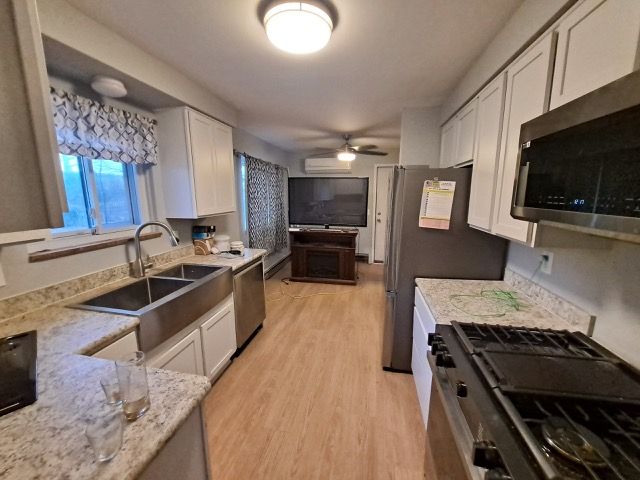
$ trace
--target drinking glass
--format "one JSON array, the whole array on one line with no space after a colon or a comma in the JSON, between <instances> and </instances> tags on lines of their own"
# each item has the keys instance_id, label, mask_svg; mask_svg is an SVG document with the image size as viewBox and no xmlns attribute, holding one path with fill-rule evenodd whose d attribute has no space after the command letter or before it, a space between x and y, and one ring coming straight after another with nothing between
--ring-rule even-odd
<instances>
[{"instance_id":1,"label":"drinking glass","mask_svg":"<svg viewBox=\"0 0 640 480\"><path fill-rule=\"evenodd\" d=\"M123 402L122 407L126 419L131 421L137 419L147 411L150 406L145 356L142 351L137 351L120 360L116 361L116 368Z\"/></svg>"},{"instance_id":2,"label":"drinking glass","mask_svg":"<svg viewBox=\"0 0 640 480\"><path fill-rule=\"evenodd\" d=\"M119 381L114 368L100 378L100 383L105 394L107 404L112 405L122 405L122 397L121 395Z\"/></svg>"},{"instance_id":3,"label":"drinking glass","mask_svg":"<svg viewBox=\"0 0 640 480\"><path fill-rule=\"evenodd\" d=\"M123 416L121 410L110 405L102 404L94 410L86 413L86 425L85 434L99 462L105 462L110 460L116 456L120 449L122 444L123 430Z\"/></svg>"}]
</instances>

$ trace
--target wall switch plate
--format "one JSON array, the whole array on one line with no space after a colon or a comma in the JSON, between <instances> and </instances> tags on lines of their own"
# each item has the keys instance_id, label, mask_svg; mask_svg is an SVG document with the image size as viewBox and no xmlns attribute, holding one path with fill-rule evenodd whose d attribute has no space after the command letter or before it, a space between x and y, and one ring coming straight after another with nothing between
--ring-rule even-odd
<instances>
[{"instance_id":1,"label":"wall switch plate","mask_svg":"<svg viewBox=\"0 0 640 480\"><path fill-rule=\"evenodd\" d=\"M540 256L541 266L540 268L541 272L550 275L552 272L553 257L554 253L547 251L543 251Z\"/></svg>"}]
</instances>

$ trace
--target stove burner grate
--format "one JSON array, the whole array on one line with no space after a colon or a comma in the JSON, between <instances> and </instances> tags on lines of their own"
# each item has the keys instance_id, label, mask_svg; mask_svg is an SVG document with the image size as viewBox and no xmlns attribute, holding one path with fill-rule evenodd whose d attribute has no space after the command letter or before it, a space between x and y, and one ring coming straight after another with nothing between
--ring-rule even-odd
<instances>
[{"instance_id":1,"label":"stove burner grate","mask_svg":"<svg viewBox=\"0 0 640 480\"><path fill-rule=\"evenodd\" d=\"M603 467L607 465L606 459L610 458L610 451L604 442L599 437L583 426L578 424L572 423L561 417L552 416L546 419L541 428L543 438L551 448L570 460L579 463L583 462L594 467Z\"/></svg>"}]
</instances>

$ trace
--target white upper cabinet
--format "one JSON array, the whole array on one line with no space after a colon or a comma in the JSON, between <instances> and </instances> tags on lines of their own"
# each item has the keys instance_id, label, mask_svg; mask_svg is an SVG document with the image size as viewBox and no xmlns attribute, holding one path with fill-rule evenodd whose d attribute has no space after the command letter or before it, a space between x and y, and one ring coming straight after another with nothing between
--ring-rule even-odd
<instances>
[{"instance_id":1,"label":"white upper cabinet","mask_svg":"<svg viewBox=\"0 0 640 480\"><path fill-rule=\"evenodd\" d=\"M640 36L640 0L585 0L566 16L557 26L558 43L550 108L554 108L586 94L631 72L637 68L638 52L638 40Z\"/></svg>"},{"instance_id":2,"label":"white upper cabinet","mask_svg":"<svg viewBox=\"0 0 640 480\"><path fill-rule=\"evenodd\" d=\"M548 34L510 65L507 70L506 100L505 102L495 201L494 206L492 232L503 237L529 244L535 233L535 227L528 222L515 219L511 216L511 206L519 152L520 129L522 124L542 114L547 110L550 89L555 35Z\"/></svg>"},{"instance_id":3,"label":"white upper cabinet","mask_svg":"<svg viewBox=\"0 0 640 480\"><path fill-rule=\"evenodd\" d=\"M477 110L478 102L476 98L465 106L456 117L457 127L457 136L454 165L469 162L473 160L477 126Z\"/></svg>"},{"instance_id":4,"label":"white upper cabinet","mask_svg":"<svg viewBox=\"0 0 640 480\"><path fill-rule=\"evenodd\" d=\"M457 152L456 154L457 138L457 133L459 124L456 117L455 117L442 126L441 131L441 141L440 160L439 167L442 168L453 166L456 162Z\"/></svg>"},{"instance_id":5,"label":"white upper cabinet","mask_svg":"<svg viewBox=\"0 0 640 480\"><path fill-rule=\"evenodd\" d=\"M165 213L168 218L195 218L231 212L235 211L235 174L233 154L232 131L230 127L189 108L174 108L157 112L159 144L159 156L164 189Z\"/></svg>"},{"instance_id":6,"label":"white upper cabinet","mask_svg":"<svg viewBox=\"0 0 640 480\"><path fill-rule=\"evenodd\" d=\"M502 73L481 91L476 101L477 107L477 127L471 188L469 206L468 221L470 225L487 231L491 230L492 214L495 192L501 129L504 107L506 74Z\"/></svg>"}]
</instances>

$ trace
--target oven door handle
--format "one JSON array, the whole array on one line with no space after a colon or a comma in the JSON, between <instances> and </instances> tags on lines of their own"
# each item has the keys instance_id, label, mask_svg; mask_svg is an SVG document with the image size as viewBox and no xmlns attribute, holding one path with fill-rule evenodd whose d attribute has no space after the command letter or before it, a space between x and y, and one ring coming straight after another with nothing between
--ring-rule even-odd
<instances>
[{"instance_id":1,"label":"oven door handle","mask_svg":"<svg viewBox=\"0 0 640 480\"><path fill-rule=\"evenodd\" d=\"M486 470L476 466L473 463L473 447L475 440L467 424L456 395L450 387L448 380L445 374L440 371L443 370L435 365L435 359L433 355L428 355L428 362L433 374L433 380L441 400L459 452L465 461L464 466L470 480L483 480Z\"/></svg>"}]
</instances>

